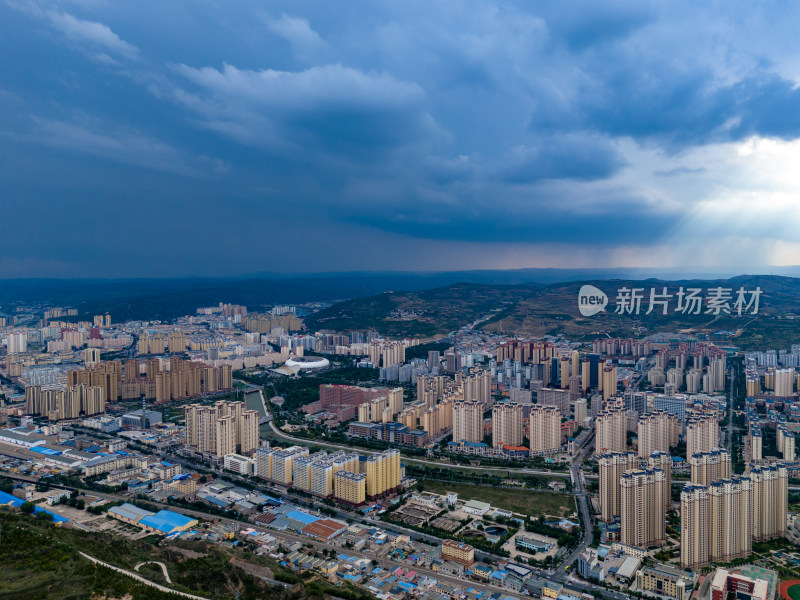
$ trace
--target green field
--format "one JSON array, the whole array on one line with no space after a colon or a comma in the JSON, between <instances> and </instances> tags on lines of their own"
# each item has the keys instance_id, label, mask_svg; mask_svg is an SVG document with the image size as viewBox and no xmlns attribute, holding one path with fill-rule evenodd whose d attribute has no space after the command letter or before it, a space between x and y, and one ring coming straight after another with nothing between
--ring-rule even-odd
<instances>
[{"instance_id":1,"label":"green field","mask_svg":"<svg viewBox=\"0 0 800 600\"><path fill-rule=\"evenodd\" d=\"M561 517L570 515L575 512L575 499L570 495L551 492L533 491L525 489L511 489L427 480L421 480L424 490L441 494L450 491L458 493L460 500L469 500L473 499L489 503L494 507L500 508L527 515L537 518L541 515Z\"/></svg>"},{"instance_id":2,"label":"green field","mask_svg":"<svg viewBox=\"0 0 800 600\"><path fill-rule=\"evenodd\" d=\"M800 584L796 584L788 588L787 592L792 599L793 600L800 600Z\"/></svg>"}]
</instances>

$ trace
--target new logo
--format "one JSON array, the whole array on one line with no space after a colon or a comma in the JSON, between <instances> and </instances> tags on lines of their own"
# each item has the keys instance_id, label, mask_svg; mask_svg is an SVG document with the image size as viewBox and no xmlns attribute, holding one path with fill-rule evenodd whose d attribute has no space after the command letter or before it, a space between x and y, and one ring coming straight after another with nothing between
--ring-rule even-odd
<instances>
[{"instance_id":1,"label":"new logo","mask_svg":"<svg viewBox=\"0 0 800 600\"><path fill-rule=\"evenodd\" d=\"M581 315L588 317L592 316L604 310L608 303L608 297L603 291L591 285L584 285L579 289L578 306Z\"/></svg>"}]
</instances>

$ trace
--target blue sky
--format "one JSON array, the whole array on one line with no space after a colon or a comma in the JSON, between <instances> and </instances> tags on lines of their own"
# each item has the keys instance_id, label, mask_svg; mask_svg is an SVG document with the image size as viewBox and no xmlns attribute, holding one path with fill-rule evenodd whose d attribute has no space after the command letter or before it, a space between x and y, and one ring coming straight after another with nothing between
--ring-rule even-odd
<instances>
[{"instance_id":1,"label":"blue sky","mask_svg":"<svg viewBox=\"0 0 800 600\"><path fill-rule=\"evenodd\" d=\"M0 195L4 227L0 256L0 277L233 275L262 271L407 270L612 266L761 268L800 263L800 60L795 41L800 5L789 2L439 2L145 2L0 0Z\"/></svg>"}]
</instances>

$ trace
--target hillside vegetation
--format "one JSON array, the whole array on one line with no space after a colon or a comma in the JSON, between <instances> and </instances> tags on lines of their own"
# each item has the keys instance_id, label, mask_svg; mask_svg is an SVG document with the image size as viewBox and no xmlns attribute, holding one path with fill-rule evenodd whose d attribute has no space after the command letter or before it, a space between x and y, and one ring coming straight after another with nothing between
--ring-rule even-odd
<instances>
[{"instance_id":1,"label":"hillside vegetation","mask_svg":"<svg viewBox=\"0 0 800 600\"><path fill-rule=\"evenodd\" d=\"M0 597L4 600L74 600L90 598L122 598L127 596L133 600L177 600L180 596L163 592L105 567L96 565L81 556L79 551L110 564L132 571L139 562L160 561L166 565L175 589L219 600L237 597L241 600L319 600L333 596L351 600L367 600L370 596L362 590L351 586L336 586L313 576L304 578L282 567L272 560L239 550L226 549L201 542L182 542L193 550L188 556L172 546L165 547L104 533L94 533L54 526L50 523L27 516L12 514L0 508ZM239 565L249 566L248 570L268 569L275 579L293 585L289 589L265 581L244 571ZM158 569L142 569L141 574L158 583L165 584Z\"/></svg>"},{"instance_id":2,"label":"hillside vegetation","mask_svg":"<svg viewBox=\"0 0 800 600\"><path fill-rule=\"evenodd\" d=\"M537 294L540 287L534 284L514 285L482 285L466 283L458 283L449 286L414 292L389 292L375 296L344 301L322 310L306 318L306 326L312 331L323 329L343 331L374 329L385 335L398 338L408 336L427 338L444 335L467 324L517 303L523 298Z\"/></svg>"},{"instance_id":3,"label":"hillside vegetation","mask_svg":"<svg viewBox=\"0 0 800 600\"><path fill-rule=\"evenodd\" d=\"M745 349L760 347L787 347L800 341L800 279L776 276L741 276L725 280L688 280L682 281L642 280L601 280L554 284L546 286L527 285L507 286L460 284L418 292L394 292L337 303L309 317L306 322L310 330L327 329L345 331L374 328L388 337L418 336L423 338L444 335L476 320L488 316L478 327L488 331L533 338L561 334L571 339L588 341L600 335L639 337L658 332L683 332L713 336L717 331L732 332L729 341ZM614 314L613 309L617 289L625 287L645 288L645 296L648 301L650 288L656 288L659 293L665 285L673 295L680 286L706 289L720 287L751 290L760 287L762 291L759 314L755 315L690 315L674 314L675 298L667 316L657 310L646 316L647 300L638 316ZM578 291L583 284L594 285L607 293L610 302L607 310L591 317L580 316L577 302Z\"/></svg>"}]
</instances>

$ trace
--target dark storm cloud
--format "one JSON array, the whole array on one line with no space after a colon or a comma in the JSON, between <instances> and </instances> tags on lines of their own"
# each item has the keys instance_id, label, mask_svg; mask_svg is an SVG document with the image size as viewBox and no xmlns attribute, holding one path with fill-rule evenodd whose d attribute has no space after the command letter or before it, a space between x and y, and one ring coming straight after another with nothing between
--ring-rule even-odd
<instances>
[{"instance_id":1,"label":"dark storm cloud","mask_svg":"<svg viewBox=\"0 0 800 600\"><path fill-rule=\"evenodd\" d=\"M437 243L556 243L612 249L621 243L647 245L678 224L692 202L691 189L682 187L678 198L644 180L654 175L661 183L691 178L697 194L712 186L704 165L671 165L668 160L709 145L761 136L792 140L800 136L800 99L790 51L798 9L788 4L698 6L690 2L398 3L351 2L334 6L317 2L216 4L181 1L134 6L109 2L9 2L0 6L0 194L13 205L4 212L16 224L0 257L0 268L61 269L64 274L114 274L123 261L133 274L240 272L265 269L264 256L276 257L274 244L294 246L281 269L303 268L323 252L339 268L361 268L359 254L384 235L423 252ZM43 234L41 218L54 219L66 231L58 236ZM403 253L386 253L385 268L405 268ZM347 230L348 246L328 243ZM653 155L663 157L666 164L649 165ZM142 231L155 242L141 245ZM136 246L137 260L124 260Z\"/></svg>"},{"instance_id":2,"label":"dark storm cloud","mask_svg":"<svg viewBox=\"0 0 800 600\"><path fill-rule=\"evenodd\" d=\"M544 179L568 179L580 181L589 181L608 178L614 174L623 166L624 162L616 148L605 140L597 140L587 136L571 135L567 134L543 139L534 147L522 147L514 148L507 159L507 165L502 174L504 181L514 184L525 184Z\"/></svg>"}]
</instances>

